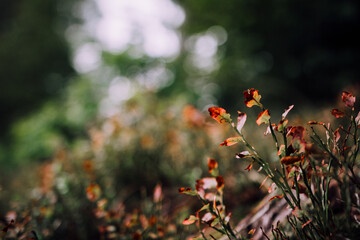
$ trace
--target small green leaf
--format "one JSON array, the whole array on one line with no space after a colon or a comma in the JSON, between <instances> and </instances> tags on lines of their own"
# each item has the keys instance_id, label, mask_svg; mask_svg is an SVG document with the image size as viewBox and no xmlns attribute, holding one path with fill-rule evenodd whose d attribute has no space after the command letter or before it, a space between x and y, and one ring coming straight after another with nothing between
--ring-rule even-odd
<instances>
[{"instance_id":1,"label":"small green leaf","mask_svg":"<svg viewBox=\"0 0 360 240\"><path fill-rule=\"evenodd\" d=\"M212 227L216 226L220 221L220 219L219 218L215 218L211 224Z\"/></svg>"},{"instance_id":2,"label":"small green leaf","mask_svg":"<svg viewBox=\"0 0 360 240\"><path fill-rule=\"evenodd\" d=\"M209 203L205 205L199 210L197 211L200 212L204 210L208 210L209 208Z\"/></svg>"},{"instance_id":3,"label":"small green leaf","mask_svg":"<svg viewBox=\"0 0 360 240\"><path fill-rule=\"evenodd\" d=\"M263 123L267 124L268 122L269 124L270 116L269 111L267 108L266 110L260 113L256 121L257 124L260 125Z\"/></svg>"},{"instance_id":4,"label":"small green leaf","mask_svg":"<svg viewBox=\"0 0 360 240\"><path fill-rule=\"evenodd\" d=\"M181 193L193 196L195 196L199 194L195 191L191 190L191 188L187 187L189 188L182 187L178 189L179 193Z\"/></svg>"},{"instance_id":5,"label":"small green leaf","mask_svg":"<svg viewBox=\"0 0 360 240\"><path fill-rule=\"evenodd\" d=\"M221 142L220 146L231 146L238 143L239 142L243 141L243 138L241 137L231 137L227 139L222 143Z\"/></svg>"}]
</instances>

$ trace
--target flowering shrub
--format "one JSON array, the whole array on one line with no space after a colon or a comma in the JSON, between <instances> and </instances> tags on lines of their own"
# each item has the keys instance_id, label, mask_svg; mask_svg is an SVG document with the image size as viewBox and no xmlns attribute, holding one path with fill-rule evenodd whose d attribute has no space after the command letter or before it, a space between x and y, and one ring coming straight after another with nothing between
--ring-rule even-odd
<instances>
[{"instance_id":1,"label":"flowering shrub","mask_svg":"<svg viewBox=\"0 0 360 240\"><path fill-rule=\"evenodd\" d=\"M155 102L139 103L131 99L121 113L105 119L89 127L89 139L81 139L72 147L65 147L56 152L54 158L42 164L35 172L39 174L39 181L29 192L30 201L19 203L11 202L5 206L2 197L0 204L0 239L187 239L299 239L356 239L360 234L360 201L359 195L360 181L359 170L360 114L355 111L356 99L351 93L343 92L341 100L344 105L330 111L337 124L311 121L306 125L291 125L288 116L294 106L287 108L277 122L263 103L259 90L249 89L244 94L246 106L261 109L254 124L267 126L265 134L274 144L273 151L278 158L275 164L269 160L269 155L261 153L260 141L246 132L247 113L238 111L236 122L225 109L218 107L209 108L210 115L216 122L211 123L193 106L185 106L182 110L157 107ZM285 203L275 210L284 218L269 218L267 225L253 226L236 223L242 215L236 212L243 207L246 195L259 193L258 197L247 201L255 203L264 191L270 193L261 203L271 209L278 203ZM244 174L239 174L239 165L247 177L259 182L255 188L236 191L244 181ZM207 158L207 176L202 177L204 173L200 161L210 155L223 161ZM185 198L177 193L174 186L183 186L196 181L195 187L180 187L179 192L194 198ZM257 206L256 212L242 211L251 215L268 214ZM8 193L4 184L0 188L1 197ZM235 154L231 151L238 147L242 149ZM217 124L228 125L228 128L220 128ZM225 139L216 144L213 139ZM229 129L236 133L229 136Z\"/></svg>"},{"instance_id":2,"label":"flowering shrub","mask_svg":"<svg viewBox=\"0 0 360 240\"><path fill-rule=\"evenodd\" d=\"M287 216L287 222L281 226L274 222L271 233L275 239L289 239L289 237L299 239L356 239L360 234L360 206L359 195L360 185L358 152L359 154L360 136L357 130L360 126L360 112L356 113L354 108L356 99L351 93L343 92L342 97L344 109L334 109L330 112L334 117L343 119L342 124L335 128L329 123L310 121L307 126L290 126L287 116L294 106L292 104L282 115L278 124L272 123L270 112L261 102L261 96L257 90L253 89L244 90L245 105L250 108L254 106L259 107L261 111L256 121L257 125L267 124L265 135L271 135L274 143L278 158L278 167L272 167L265 157L260 155L242 132L247 117L246 113L238 112L237 123L234 123L229 113L225 109L218 107L209 108L210 116L221 124L229 124L238 135L226 139L220 146L229 146L240 144L246 146L247 150L236 154L236 158L242 160L249 159L250 163L245 170L251 171L255 165L265 176L263 183L269 179L275 184L277 190L272 186L268 191L274 195L268 200L285 199L288 206L293 212ZM201 223L232 239L242 239L241 234L233 229L229 223L230 214L226 214L222 195L224 184L223 178L212 172L219 164L209 159L209 171L214 177L197 180L196 189L184 188L178 189L182 193L197 196L204 205L195 214L184 220L183 224L187 225L196 223L201 234L193 239L219 239L210 233L206 236L207 228L201 228ZM268 234L262 228L249 231L246 235L252 235L256 232L262 232L261 236L269 239ZM319 130L325 131L325 139L320 135ZM206 190L214 190L206 194ZM201 215L201 211L206 213Z\"/></svg>"}]
</instances>

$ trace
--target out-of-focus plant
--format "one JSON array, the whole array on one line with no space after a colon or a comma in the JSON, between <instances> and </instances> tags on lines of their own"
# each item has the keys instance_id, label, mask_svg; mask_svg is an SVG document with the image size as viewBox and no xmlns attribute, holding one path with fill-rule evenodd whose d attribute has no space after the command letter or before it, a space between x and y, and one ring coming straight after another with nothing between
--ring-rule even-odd
<instances>
[{"instance_id":1,"label":"out-of-focus plant","mask_svg":"<svg viewBox=\"0 0 360 240\"><path fill-rule=\"evenodd\" d=\"M241 142L248 149L235 155L237 159L251 159L247 170L251 170L254 164L259 167L259 171L265 174L264 182L269 178L275 185L279 194L273 196L269 201L284 198L292 212L288 217L288 229L273 223L272 232L274 239L287 239L291 238L304 239L354 239L359 236L360 229L359 220L360 207L359 196L360 185L358 156L360 141L358 130L360 123L360 112L356 116L355 107L355 97L350 93L342 92L342 101L345 106L344 110L334 109L330 112L337 118L342 118L343 122L335 129L328 123L310 121L309 125L311 130L309 134L310 140L305 137L305 126L289 126L287 116L293 105L284 111L278 124L272 123L270 112L261 104L261 96L257 90L249 89L244 92L246 107L258 106L261 110L256 121L258 125L264 124L268 125L265 135L271 135L274 142L279 161L280 168L271 166L268 161L256 151L255 147L249 142L242 132L247 117L246 113L238 112L237 125L233 122L230 115L225 109L218 107L209 108L210 116L220 123L226 123L230 124L238 136L228 138L219 145L230 146ZM225 217L215 212L217 199L213 199L213 207L209 208L209 201L204 197L203 190L198 183L205 179L199 179L195 191L182 188L181 192L200 197L204 207L198 211L196 216L192 216L184 221L184 225L196 222L202 235L198 239L207 239L200 227L200 222L208 222L199 216L199 212L205 209L211 213L214 219L220 219L214 224L209 223L211 227L232 239L242 238L225 221ZM318 132L316 126L321 127L325 133L325 140ZM218 186L213 178L214 185L206 184L207 188ZM215 228L219 222L222 230ZM221 192L217 191L222 204ZM262 236L269 239L264 231Z\"/></svg>"},{"instance_id":2,"label":"out-of-focus plant","mask_svg":"<svg viewBox=\"0 0 360 240\"><path fill-rule=\"evenodd\" d=\"M116 185L107 185L98 164L92 159L85 159L81 160L74 157L73 153L61 149L51 162L43 164L39 170L40 181L37 187L32 190L31 201L10 204L11 210L7 210L0 223L1 234L0 239L123 239L170 239L175 237L180 228L176 224L176 214L163 213L163 188L159 183L154 187L153 194L148 194L144 187L138 198L131 196L139 190L134 187L133 191L127 188L115 192Z\"/></svg>"},{"instance_id":3,"label":"out-of-focus plant","mask_svg":"<svg viewBox=\"0 0 360 240\"><path fill-rule=\"evenodd\" d=\"M187 105L183 106L163 103L154 98L152 94L143 94L140 98L134 97L125 104L121 112L88 125L88 138L83 137L75 138L71 145L59 144L60 148L51 159L39 164L39 169L33 165L31 172L40 176L38 183L29 184L33 188L20 191L29 195L5 198L3 194L15 196L20 189L11 188L12 184L7 186L6 182L2 182L0 213L2 217L0 227L7 238L29 238L37 236L42 239L181 239L190 234L189 229L184 229L181 223L182 216L197 203L190 201L184 203L171 188L180 185L190 183L201 176L203 169L198 167L198 162L204 159L205 152L228 158L225 153L218 153L210 136L214 134L224 138L226 131L215 127L212 123L207 122L203 114L193 106ZM7 215L15 222L8 221Z\"/></svg>"}]
</instances>

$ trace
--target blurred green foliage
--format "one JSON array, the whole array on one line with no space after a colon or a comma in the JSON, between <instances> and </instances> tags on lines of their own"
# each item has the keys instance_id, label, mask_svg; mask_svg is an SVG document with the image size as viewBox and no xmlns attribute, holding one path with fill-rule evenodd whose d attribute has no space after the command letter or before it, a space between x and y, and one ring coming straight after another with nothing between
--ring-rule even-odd
<instances>
[{"instance_id":1,"label":"blurred green foliage","mask_svg":"<svg viewBox=\"0 0 360 240\"><path fill-rule=\"evenodd\" d=\"M65 26L70 22L75 20L72 12L71 5L77 3L74 1L54 1L34 0L30 1L18 0L12 1L1 1L0 6L0 75L1 82L0 93L0 115L2 116L0 122L0 139L6 132L11 122L29 113L35 108L39 107L41 103L54 96L59 94L69 80L69 76L74 73L70 63L70 54L68 44L65 40L64 35Z\"/></svg>"},{"instance_id":2,"label":"blurred green foliage","mask_svg":"<svg viewBox=\"0 0 360 240\"><path fill-rule=\"evenodd\" d=\"M317 2L309 1L230 1L225 4L217 1L176 1L186 12L186 21L180 29L184 43L179 56L173 61L166 61L145 56L138 58L131 57L127 51L120 54L103 52L103 63L117 73L134 81L135 77L159 66L165 67L171 74L169 83L154 90L157 97L166 101L180 95L186 102L195 104L199 109L215 103L230 109L242 103L241 93L245 88L254 87L262 90L262 94L282 111L285 103L319 106L331 100L343 88L356 85L359 77L359 40L353 30L359 28L359 2L354 0ZM19 123L7 138L4 137L5 132L9 133L10 123L29 113L53 96L58 96L59 102L66 101L66 91L75 91L82 84L73 84L67 87L75 90L63 90L66 85L72 78L73 71L70 62L69 46L64 37L65 27L80 21L75 15L74 6L81 1L18 1L2 2L0 33L0 77L3 87L0 88L0 113L2 117L0 123L0 132L2 136L2 149L11 149L21 158L42 158L48 155L47 147L31 147L27 144L25 149L17 150L32 135L20 129L29 129L25 123ZM39 126L38 134L55 139L53 131L61 135L60 139L70 140L79 129L75 130L66 118L66 110L59 111L58 103L48 103L37 113L33 114L27 122L33 122L32 126ZM209 59L198 59L189 45L194 44L192 38L207 35L213 31L213 26L219 26L224 38L218 45L214 56L215 66L208 71L193 65ZM99 97L85 101L94 114ZM78 121L78 127L85 124L82 116L72 117ZM72 102L82 103L84 94ZM56 118L61 124L49 124ZM72 112L81 116L81 110ZM16 147L9 147L14 140ZM51 147L55 140L46 144ZM33 153L26 157L25 152ZM22 141L20 136L26 136Z\"/></svg>"},{"instance_id":3,"label":"blurred green foliage","mask_svg":"<svg viewBox=\"0 0 360 240\"><path fill-rule=\"evenodd\" d=\"M0 158L0 161L7 162L7 166L18 166L22 164L28 164L34 161L34 159L43 160L51 158L55 150L68 145L70 146L79 139L85 138L87 136L85 124L95 120L97 109L97 95L95 91L94 86L90 84L88 79L84 78L78 78L69 84L66 90L59 99L54 99L46 103L37 111L35 111L24 119L13 124L11 132L11 139L12 143L8 149L4 149ZM11 161L6 160L11 159Z\"/></svg>"}]
</instances>

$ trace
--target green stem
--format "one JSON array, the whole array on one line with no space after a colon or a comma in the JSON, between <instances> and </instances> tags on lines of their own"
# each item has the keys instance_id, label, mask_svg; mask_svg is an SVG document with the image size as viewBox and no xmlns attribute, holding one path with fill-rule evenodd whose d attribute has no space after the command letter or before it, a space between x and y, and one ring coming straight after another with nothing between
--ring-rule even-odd
<instances>
[{"instance_id":1,"label":"green stem","mask_svg":"<svg viewBox=\"0 0 360 240\"><path fill-rule=\"evenodd\" d=\"M272 136L275 143L275 145L278 152L279 150L279 146L278 141L272 126L271 121L269 118L269 123L268 123Z\"/></svg>"},{"instance_id":2,"label":"green stem","mask_svg":"<svg viewBox=\"0 0 360 240\"><path fill-rule=\"evenodd\" d=\"M226 227L226 225L222 217L221 216L221 215L218 208L215 206L216 214L220 221L222 227L225 232L226 236L227 235L229 239L230 240L232 239Z\"/></svg>"},{"instance_id":3,"label":"green stem","mask_svg":"<svg viewBox=\"0 0 360 240\"><path fill-rule=\"evenodd\" d=\"M292 190L289 185L286 177L284 165L282 164L281 163L282 170L282 174L280 174L280 175L284 182L284 185L286 189L296 206L301 209L300 203L298 199L295 196L292 191Z\"/></svg>"},{"instance_id":4,"label":"green stem","mask_svg":"<svg viewBox=\"0 0 360 240\"><path fill-rule=\"evenodd\" d=\"M297 178L296 172L295 171L294 179L296 191L297 197L299 204L299 209L301 209L301 203L299 190Z\"/></svg>"},{"instance_id":5,"label":"green stem","mask_svg":"<svg viewBox=\"0 0 360 240\"><path fill-rule=\"evenodd\" d=\"M287 142L286 132L283 130L282 134L283 132L283 138L285 150L285 156L288 156L289 155L288 151L288 147Z\"/></svg>"},{"instance_id":6,"label":"green stem","mask_svg":"<svg viewBox=\"0 0 360 240\"><path fill-rule=\"evenodd\" d=\"M300 163L300 168L302 172L304 181L304 183L309 192L309 194L311 198L313 201L314 202L318 204L319 207L320 205L320 201L315 197L313 193L310 185L307 178L305 170L303 168L302 163Z\"/></svg>"}]
</instances>

